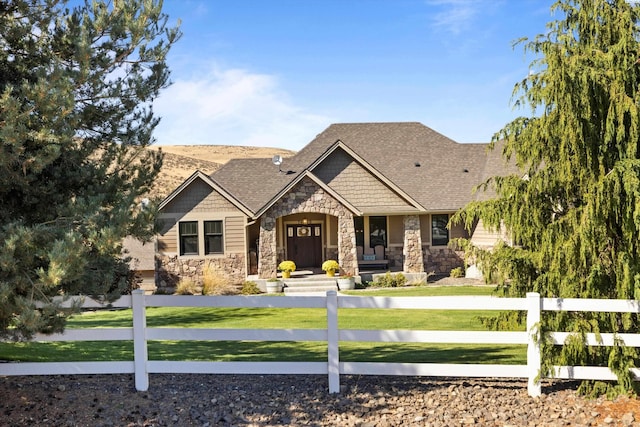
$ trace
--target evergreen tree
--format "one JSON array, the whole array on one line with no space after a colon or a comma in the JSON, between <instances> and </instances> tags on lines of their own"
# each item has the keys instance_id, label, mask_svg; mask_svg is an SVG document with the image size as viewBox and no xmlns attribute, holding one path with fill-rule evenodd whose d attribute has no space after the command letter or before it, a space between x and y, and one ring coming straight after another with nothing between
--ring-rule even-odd
<instances>
[{"instance_id":1,"label":"evergreen tree","mask_svg":"<svg viewBox=\"0 0 640 427\"><path fill-rule=\"evenodd\" d=\"M143 209L140 203L142 196L148 192L161 165L161 154L146 149L153 141L152 132L158 122L151 109L151 102L168 83L169 72L164 59L179 35L177 28L167 28L167 16L161 12L162 0L86 1L72 8L63 0L14 0L0 2L0 337L27 338L37 331L53 332L62 330L68 313L53 301L53 296L81 294L113 298L130 289L132 279L120 245L126 234L146 239L153 235L154 208Z\"/></svg>"},{"instance_id":2,"label":"evergreen tree","mask_svg":"<svg viewBox=\"0 0 640 427\"><path fill-rule=\"evenodd\" d=\"M482 187L495 189L496 198L469 204L459 217L470 227L478 217L494 229L504 226L517 246L502 245L489 253L474 249L473 253L488 273L503 280L505 295L518 297L535 290L545 297L640 299L640 37L638 25L639 7L637 3L623 0L559 0L552 8L561 18L547 24L547 32L531 40L521 39L526 52L534 55L530 75L514 87L515 106L530 108L530 116L517 118L495 135L494 141L501 141L504 156L517 164L522 173L489 179ZM618 376L620 382L608 391L628 391L634 387L629 368L636 365L638 354L634 348L585 346L582 333L638 332L637 314L588 314L568 313L543 313L543 330L575 331L571 343L560 350L550 345L544 345L546 372L553 365L608 365ZM506 314L492 320L493 326L523 320ZM585 391L594 383L584 383Z\"/></svg>"}]
</instances>

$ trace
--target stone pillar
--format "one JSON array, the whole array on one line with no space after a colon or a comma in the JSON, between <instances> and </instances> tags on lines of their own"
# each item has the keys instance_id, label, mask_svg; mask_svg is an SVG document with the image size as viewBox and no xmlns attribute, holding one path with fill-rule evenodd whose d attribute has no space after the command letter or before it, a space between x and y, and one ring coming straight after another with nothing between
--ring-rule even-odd
<instances>
[{"instance_id":1,"label":"stone pillar","mask_svg":"<svg viewBox=\"0 0 640 427\"><path fill-rule=\"evenodd\" d=\"M277 252L276 229L276 219L268 214L265 214L261 219L259 241L258 278L265 279L273 278L277 277Z\"/></svg>"},{"instance_id":2,"label":"stone pillar","mask_svg":"<svg viewBox=\"0 0 640 427\"><path fill-rule=\"evenodd\" d=\"M343 271L341 272L345 274L358 275L358 267L356 251L355 231L354 226L353 217L351 213L345 210L343 214L338 216L338 261Z\"/></svg>"},{"instance_id":3,"label":"stone pillar","mask_svg":"<svg viewBox=\"0 0 640 427\"><path fill-rule=\"evenodd\" d=\"M422 250L422 246L420 224L420 219L418 215L408 215L404 217L404 247L403 251L404 259L403 271L410 273L420 273L424 272L424 264Z\"/></svg>"}]
</instances>

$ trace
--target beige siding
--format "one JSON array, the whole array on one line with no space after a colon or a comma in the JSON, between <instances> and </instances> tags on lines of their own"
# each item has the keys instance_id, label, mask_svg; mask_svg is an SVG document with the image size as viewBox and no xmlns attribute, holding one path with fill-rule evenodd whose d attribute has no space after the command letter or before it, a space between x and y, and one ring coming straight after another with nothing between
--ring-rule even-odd
<instances>
[{"instance_id":1,"label":"beige siding","mask_svg":"<svg viewBox=\"0 0 640 427\"><path fill-rule=\"evenodd\" d=\"M354 160L344 150L337 150L313 170L313 173L331 188L355 206L364 211L381 210L380 208L413 208L379 179Z\"/></svg>"},{"instance_id":2,"label":"beige siding","mask_svg":"<svg viewBox=\"0 0 640 427\"><path fill-rule=\"evenodd\" d=\"M388 216L388 244L404 244L404 216Z\"/></svg>"},{"instance_id":3,"label":"beige siding","mask_svg":"<svg viewBox=\"0 0 640 427\"><path fill-rule=\"evenodd\" d=\"M327 224L328 228L328 243L327 241L328 246L337 247L338 241L337 231L338 229L338 218L334 216L328 216L328 220Z\"/></svg>"},{"instance_id":4,"label":"beige siding","mask_svg":"<svg viewBox=\"0 0 640 427\"><path fill-rule=\"evenodd\" d=\"M245 217L225 217L225 231L224 235L225 253L245 252Z\"/></svg>"},{"instance_id":5,"label":"beige siding","mask_svg":"<svg viewBox=\"0 0 640 427\"><path fill-rule=\"evenodd\" d=\"M236 207L225 198L216 192L207 184L200 179L196 179L173 200L164 207L162 211L164 213L210 212L221 211L239 211Z\"/></svg>"},{"instance_id":6,"label":"beige siding","mask_svg":"<svg viewBox=\"0 0 640 427\"><path fill-rule=\"evenodd\" d=\"M499 240L509 241L506 233L504 229L497 231L490 231L483 226L482 220L479 220L475 228L471 237L471 242L476 246L486 248L490 248L494 246Z\"/></svg>"},{"instance_id":7,"label":"beige siding","mask_svg":"<svg viewBox=\"0 0 640 427\"><path fill-rule=\"evenodd\" d=\"M423 245L427 244L430 245L431 243L431 215L420 215L421 238Z\"/></svg>"},{"instance_id":8,"label":"beige siding","mask_svg":"<svg viewBox=\"0 0 640 427\"><path fill-rule=\"evenodd\" d=\"M468 239L469 235L465 228L463 224L459 223L460 224L455 224L450 227L450 239L454 239L461 238Z\"/></svg>"},{"instance_id":9,"label":"beige siding","mask_svg":"<svg viewBox=\"0 0 640 427\"><path fill-rule=\"evenodd\" d=\"M421 233L421 237L423 244L431 245L431 215L420 215ZM450 227L449 232L449 236L450 240L458 238L468 238L469 235L462 224L457 224ZM449 218L455 213L449 213Z\"/></svg>"},{"instance_id":10,"label":"beige siding","mask_svg":"<svg viewBox=\"0 0 640 427\"><path fill-rule=\"evenodd\" d=\"M197 179L193 182L163 208L159 216L158 252L162 254L171 255L179 253L178 242L178 222L183 221L198 221L199 227L200 252L203 253L204 245L203 228L203 221L224 220L224 244L225 252L245 252L245 226L246 218L239 209L201 180Z\"/></svg>"},{"instance_id":11,"label":"beige siding","mask_svg":"<svg viewBox=\"0 0 640 427\"><path fill-rule=\"evenodd\" d=\"M178 237L177 234L177 223L174 218L161 219L165 225L157 239L158 251L161 254L178 253L177 242ZM167 229L167 224L169 226Z\"/></svg>"}]
</instances>

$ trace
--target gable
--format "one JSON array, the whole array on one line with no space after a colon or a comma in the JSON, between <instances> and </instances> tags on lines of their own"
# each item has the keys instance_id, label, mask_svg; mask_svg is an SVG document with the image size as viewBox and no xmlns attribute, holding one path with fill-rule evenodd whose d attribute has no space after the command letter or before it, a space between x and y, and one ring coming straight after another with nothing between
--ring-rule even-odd
<instances>
[{"instance_id":1,"label":"gable","mask_svg":"<svg viewBox=\"0 0 640 427\"><path fill-rule=\"evenodd\" d=\"M313 174L329 187L364 213L375 212L380 212L381 208L385 210L398 211L417 210L413 206L395 192L378 177L374 175L342 149L337 149L312 170Z\"/></svg>"},{"instance_id":2,"label":"gable","mask_svg":"<svg viewBox=\"0 0 640 427\"><path fill-rule=\"evenodd\" d=\"M199 212L224 211L237 211L238 209L230 202L217 192L212 189L211 186L200 179L195 179L174 198L161 209L162 213L176 213Z\"/></svg>"}]
</instances>

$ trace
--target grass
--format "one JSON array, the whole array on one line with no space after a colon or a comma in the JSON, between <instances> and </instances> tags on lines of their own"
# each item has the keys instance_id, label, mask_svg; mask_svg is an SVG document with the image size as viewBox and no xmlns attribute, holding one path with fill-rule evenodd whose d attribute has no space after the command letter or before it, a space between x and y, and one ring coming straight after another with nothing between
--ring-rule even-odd
<instances>
[{"instance_id":1,"label":"grass","mask_svg":"<svg viewBox=\"0 0 640 427\"><path fill-rule=\"evenodd\" d=\"M159 307L147 309L147 326L154 327L276 329L316 329L326 327L326 311L321 309L186 308ZM484 363L521 364L526 362L526 346L453 345L449 344L344 342L339 345L341 361L367 361L453 363ZM173 341L149 341L149 356L151 360L285 361L326 361L327 345L322 342ZM346 329L485 330L477 318L493 314L487 311L435 310L411 310L339 309L339 327ZM15 361L84 361L133 360L132 342L88 342L18 343L0 343L0 359ZM410 287L406 288L350 292L357 295L376 296L491 295L492 287ZM131 327L131 310L88 311L69 320L68 329Z\"/></svg>"}]
</instances>

